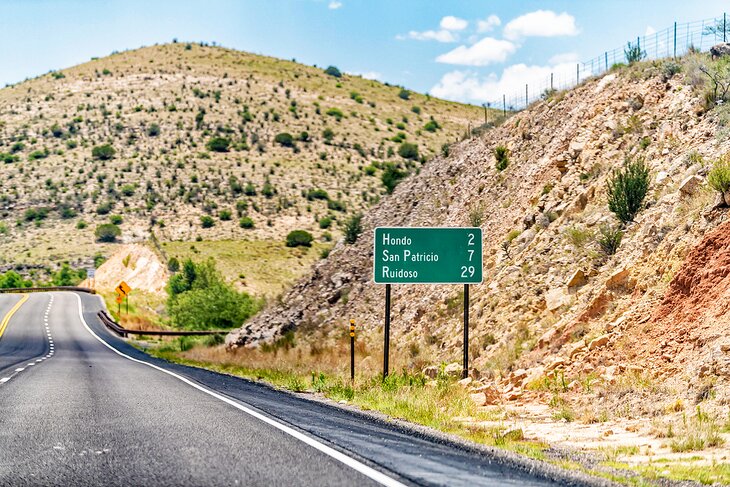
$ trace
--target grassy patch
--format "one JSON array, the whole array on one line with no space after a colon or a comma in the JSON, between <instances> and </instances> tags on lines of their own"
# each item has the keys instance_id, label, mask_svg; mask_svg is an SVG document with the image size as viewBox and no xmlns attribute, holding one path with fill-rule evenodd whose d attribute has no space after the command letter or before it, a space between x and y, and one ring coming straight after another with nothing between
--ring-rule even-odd
<instances>
[{"instance_id":1,"label":"grassy patch","mask_svg":"<svg viewBox=\"0 0 730 487\"><path fill-rule=\"evenodd\" d=\"M188 258L200 263L212 257L215 261L217 268L228 282L237 283L240 287L253 295L271 297L278 295L309 270L312 264L318 260L323 249L328 248L327 244L316 242L310 247L287 248L284 241L258 240L235 241L231 240L219 240L217 241L182 242L166 242L162 245L169 257L175 257L181 262Z\"/></svg>"}]
</instances>

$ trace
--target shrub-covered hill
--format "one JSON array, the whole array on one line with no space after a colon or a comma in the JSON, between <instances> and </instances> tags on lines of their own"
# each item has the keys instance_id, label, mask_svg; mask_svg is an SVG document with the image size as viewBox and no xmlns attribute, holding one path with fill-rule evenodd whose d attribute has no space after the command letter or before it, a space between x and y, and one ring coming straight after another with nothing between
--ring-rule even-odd
<instances>
[{"instance_id":1,"label":"shrub-covered hill","mask_svg":"<svg viewBox=\"0 0 730 487\"><path fill-rule=\"evenodd\" d=\"M0 205L3 221L0 231L0 259L5 263L44 264L61 260L84 261L100 250L108 253L110 244L99 244L94 233L99 224L117 223L122 241L145 240L153 232L160 241L235 240L282 242L292 229L308 230L320 241L338 233L342 221L374 204L403 173L418 171L421 164L483 120L482 108L443 101L396 87L339 72L223 48L175 42L116 54L0 89ZM116 238L108 227L100 240Z\"/></svg>"}]
</instances>

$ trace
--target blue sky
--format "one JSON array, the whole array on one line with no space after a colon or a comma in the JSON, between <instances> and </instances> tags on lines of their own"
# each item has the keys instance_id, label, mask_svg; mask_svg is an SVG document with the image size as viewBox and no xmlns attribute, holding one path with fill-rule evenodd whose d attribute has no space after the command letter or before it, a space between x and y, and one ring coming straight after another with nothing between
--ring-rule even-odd
<instances>
[{"instance_id":1,"label":"blue sky","mask_svg":"<svg viewBox=\"0 0 730 487\"><path fill-rule=\"evenodd\" d=\"M498 92L549 72L598 55L605 50L623 45L628 39L681 22L721 16L728 2L705 0L699 2L668 0L563 1L427 0L95 0L0 0L0 32L4 32L0 50L0 86L59 69L116 51L170 41L174 39L214 42L233 48L323 66L333 64L345 70L439 96L476 103L495 98Z\"/></svg>"}]
</instances>

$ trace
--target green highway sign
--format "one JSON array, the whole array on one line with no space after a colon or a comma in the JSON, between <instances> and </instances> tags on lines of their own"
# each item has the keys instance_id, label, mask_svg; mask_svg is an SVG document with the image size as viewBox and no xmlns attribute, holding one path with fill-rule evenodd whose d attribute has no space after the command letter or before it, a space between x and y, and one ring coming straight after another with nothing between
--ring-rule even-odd
<instances>
[{"instance_id":1,"label":"green highway sign","mask_svg":"<svg viewBox=\"0 0 730 487\"><path fill-rule=\"evenodd\" d=\"M483 263L482 246L482 232L481 228L377 227L374 236L374 283L379 284L477 284L482 282L482 267Z\"/></svg>"}]
</instances>

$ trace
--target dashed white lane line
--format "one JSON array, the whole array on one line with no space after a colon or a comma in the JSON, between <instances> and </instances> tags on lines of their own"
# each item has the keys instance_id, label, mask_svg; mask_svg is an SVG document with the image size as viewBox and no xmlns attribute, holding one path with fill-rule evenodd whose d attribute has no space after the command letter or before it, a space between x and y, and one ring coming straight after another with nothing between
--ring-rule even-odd
<instances>
[{"instance_id":1,"label":"dashed white lane line","mask_svg":"<svg viewBox=\"0 0 730 487\"><path fill-rule=\"evenodd\" d=\"M53 302L53 296L51 296L48 305L44 314L44 323L43 323L49 343L49 353L33 362L29 363L24 367L15 368L15 373L8 377L0 378L0 384L6 383L16 375L30 367L42 362L52 357L55 353L53 340L48 321L48 315L51 309Z\"/></svg>"}]
</instances>

